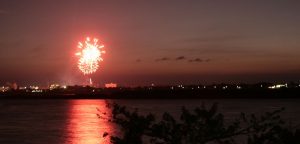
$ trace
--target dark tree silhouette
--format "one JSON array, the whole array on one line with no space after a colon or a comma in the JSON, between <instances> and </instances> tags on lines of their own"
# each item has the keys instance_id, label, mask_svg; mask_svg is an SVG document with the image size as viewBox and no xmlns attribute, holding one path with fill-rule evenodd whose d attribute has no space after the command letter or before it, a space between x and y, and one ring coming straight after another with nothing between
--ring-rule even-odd
<instances>
[{"instance_id":1,"label":"dark tree silhouette","mask_svg":"<svg viewBox=\"0 0 300 144\"><path fill-rule=\"evenodd\" d=\"M155 120L155 116L152 114L142 115L138 114L138 110L130 111L125 106L121 106L117 104L113 104L109 106L112 108L112 117L108 120L118 125L123 134L119 135L111 135L107 133L103 133L103 137L110 136L111 142L114 144L140 144L144 143L161 144L207 144L211 143L222 144L232 144L241 143L243 138L243 143L254 144L293 144L300 143L299 139L300 135L300 129L295 129L287 128L284 122L279 115L284 109L277 110L273 112L268 112L259 117L255 116L254 114L248 115L241 113L239 117L231 123L225 123L223 114L217 112L217 104L214 104L211 108L207 109L204 105L191 111L183 107L181 115L179 119L176 119L168 113L164 113L162 117L159 121Z\"/></svg>"}]
</instances>

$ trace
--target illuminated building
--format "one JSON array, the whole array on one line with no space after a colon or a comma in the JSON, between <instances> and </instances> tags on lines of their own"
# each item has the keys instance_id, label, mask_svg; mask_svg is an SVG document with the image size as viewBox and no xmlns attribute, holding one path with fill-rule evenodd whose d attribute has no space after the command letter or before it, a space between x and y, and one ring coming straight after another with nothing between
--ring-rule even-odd
<instances>
[{"instance_id":1,"label":"illuminated building","mask_svg":"<svg viewBox=\"0 0 300 144\"><path fill-rule=\"evenodd\" d=\"M0 86L0 92L5 92L9 90L9 87L2 86L1 88Z\"/></svg>"},{"instance_id":2,"label":"illuminated building","mask_svg":"<svg viewBox=\"0 0 300 144\"><path fill-rule=\"evenodd\" d=\"M105 84L105 88L116 88L117 86L117 84L115 83L107 83L109 84Z\"/></svg>"},{"instance_id":3,"label":"illuminated building","mask_svg":"<svg viewBox=\"0 0 300 144\"><path fill-rule=\"evenodd\" d=\"M58 84L51 84L49 88L50 90L59 89L60 87L60 85Z\"/></svg>"},{"instance_id":4,"label":"illuminated building","mask_svg":"<svg viewBox=\"0 0 300 144\"><path fill-rule=\"evenodd\" d=\"M275 85L267 87L270 89L273 89L286 88L288 87L287 84L277 84Z\"/></svg>"}]
</instances>

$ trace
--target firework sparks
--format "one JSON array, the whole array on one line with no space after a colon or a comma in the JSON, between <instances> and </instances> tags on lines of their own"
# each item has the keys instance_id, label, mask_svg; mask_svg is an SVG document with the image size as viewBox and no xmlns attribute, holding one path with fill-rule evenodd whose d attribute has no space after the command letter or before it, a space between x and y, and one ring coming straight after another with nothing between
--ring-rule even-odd
<instances>
[{"instance_id":1,"label":"firework sparks","mask_svg":"<svg viewBox=\"0 0 300 144\"><path fill-rule=\"evenodd\" d=\"M82 71L84 75L92 74L92 73L96 72L99 67L99 62L104 60L101 57L103 53L105 53L106 52L101 49L105 46L101 44L100 46L98 43L98 39L94 38L92 41L89 37L87 37L84 43L80 42L78 43L78 47L80 51L75 54L75 55L79 57L78 66L78 68Z\"/></svg>"}]
</instances>

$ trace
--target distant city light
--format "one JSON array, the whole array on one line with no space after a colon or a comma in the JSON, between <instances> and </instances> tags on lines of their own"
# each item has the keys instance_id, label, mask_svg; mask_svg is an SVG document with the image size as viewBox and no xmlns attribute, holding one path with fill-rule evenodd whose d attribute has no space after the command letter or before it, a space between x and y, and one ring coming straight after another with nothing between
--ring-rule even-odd
<instances>
[{"instance_id":1,"label":"distant city light","mask_svg":"<svg viewBox=\"0 0 300 144\"><path fill-rule=\"evenodd\" d=\"M229 87L227 86L223 86L222 89L227 89Z\"/></svg>"},{"instance_id":2,"label":"distant city light","mask_svg":"<svg viewBox=\"0 0 300 144\"><path fill-rule=\"evenodd\" d=\"M29 88L33 90L38 90L40 88L37 86L30 86Z\"/></svg>"},{"instance_id":3,"label":"distant city light","mask_svg":"<svg viewBox=\"0 0 300 144\"><path fill-rule=\"evenodd\" d=\"M36 89L38 90L35 89L30 92L35 93L42 93L43 91L44 90Z\"/></svg>"},{"instance_id":4,"label":"distant city light","mask_svg":"<svg viewBox=\"0 0 300 144\"><path fill-rule=\"evenodd\" d=\"M51 84L49 88L51 90L57 89L61 87L60 86L59 84Z\"/></svg>"},{"instance_id":5,"label":"distant city light","mask_svg":"<svg viewBox=\"0 0 300 144\"><path fill-rule=\"evenodd\" d=\"M105 84L105 88L116 88L117 86L117 84L115 83L107 83L109 84Z\"/></svg>"},{"instance_id":6,"label":"distant city light","mask_svg":"<svg viewBox=\"0 0 300 144\"><path fill-rule=\"evenodd\" d=\"M19 87L20 90L26 90L27 89L26 85L25 87Z\"/></svg>"},{"instance_id":7,"label":"distant city light","mask_svg":"<svg viewBox=\"0 0 300 144\"><path fill-rule=\"evenodd\" d=\"M178 85L178 87L184 89L184 86L182 85Z\"/></svg>"},{"instance_id":8,"label":"distant city light","mask_svg":"<svg viewBox=\"0 0 300 144\"><path fill-rule=\"evenodd\" d=\"M277 84L275 85L267 87L270 89L273 89L286 88L288 87L287 84Z\"/></svg>"},{"instance_id":9,"label":"distant city light","mask_svg":"<svg viewBox=\"0 0 300 144\"><path fill-rule=\"evenodd\" d=\"M0 91L3 92L5 92L9 90L9 87L2 86L1 88L0 86Z\"/></svg>"}]
</instances>

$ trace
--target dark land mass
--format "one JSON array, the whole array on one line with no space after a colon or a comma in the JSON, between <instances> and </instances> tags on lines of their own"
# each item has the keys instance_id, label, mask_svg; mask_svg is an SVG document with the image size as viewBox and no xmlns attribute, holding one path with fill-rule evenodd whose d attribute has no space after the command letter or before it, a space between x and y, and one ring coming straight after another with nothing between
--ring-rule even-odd
<instances>
[{"instance_id":1,"label":"dark land mass","mask_svg":"<svg viewBox=\"0 0 300 144\"><path fill-rule=\"evenodd\" d=\"M234 89L181 89L159 88L103 88L81 87L73 88L50 90L45 90L42 92L15 91L11 91L0 93L0 99L210 99L245 98L249 99L250 98L260 99L259 98L265 99L282 98L300 98L300 88L291 88L269 89L262 88Z\"/></svg>"}]
</instances>

